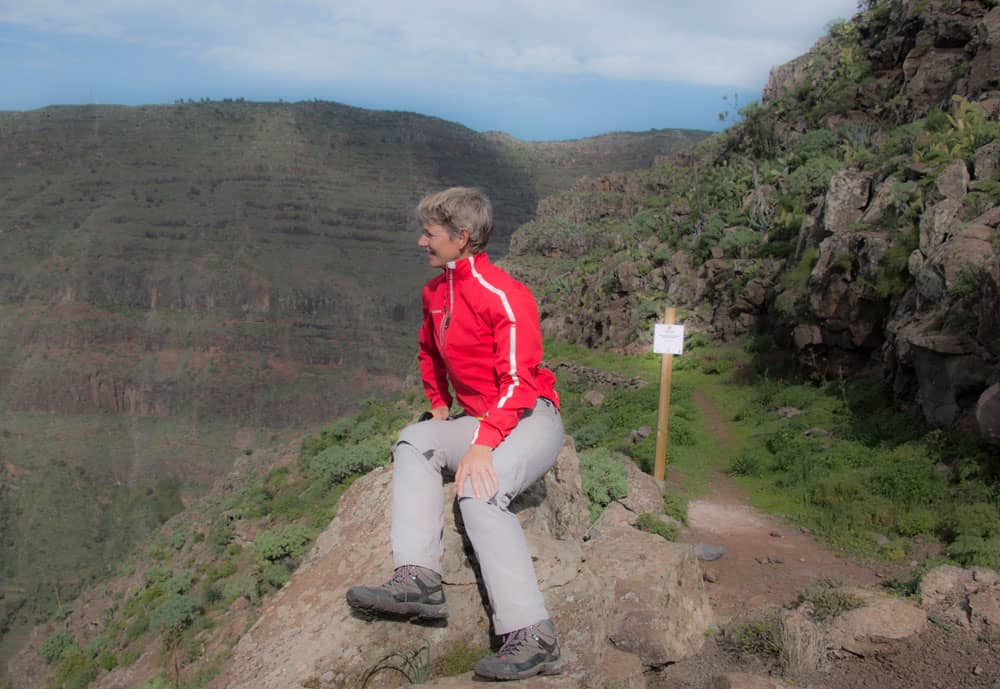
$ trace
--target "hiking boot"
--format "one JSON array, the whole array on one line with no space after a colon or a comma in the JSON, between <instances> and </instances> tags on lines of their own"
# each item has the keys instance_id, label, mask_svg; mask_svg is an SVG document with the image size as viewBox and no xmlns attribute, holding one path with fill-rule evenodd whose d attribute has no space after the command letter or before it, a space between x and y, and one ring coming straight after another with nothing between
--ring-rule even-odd
<instances>
[{"instance_id":1,"label":"hiking boot","mask_svg":"<svg viewBox=\"0 0 1000 689\"><path fill-rule=\"evenodd\" d=\"M437 620L447 618L447 613L441 575L429 569L414 565L406 565L395 569L392 578L386 583L378 587L355 586L349 589L346 594L347 602L352 609L365 614L399 616L415 619Z\"/></svg>"},{"instance_id":2,"label":"hiking boot","mask_svg":"<svg viewBox=\"0 0 1000 689\"><path fill-rule=\"evenodd\" d=\"M559 674L562 670L562 662L554 625L547 619L533 625L510 633L496 655L479 660L474 667L475 674L485 678L497 680L511 680L522 679L541 674L546 675Z\"/></svg>"}]
</instances>

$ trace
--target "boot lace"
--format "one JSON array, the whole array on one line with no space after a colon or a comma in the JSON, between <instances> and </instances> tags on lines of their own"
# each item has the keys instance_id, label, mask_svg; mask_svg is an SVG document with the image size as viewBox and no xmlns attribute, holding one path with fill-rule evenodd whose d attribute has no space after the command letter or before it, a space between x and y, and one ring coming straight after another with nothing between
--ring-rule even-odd
<instances>
[{"instance_id":1,"label":"boot lace","mask_svg":"<svg viewBox=\"0 0 1000 689\"><path fill-rule=\"evenodd\" d=\"M526 627L515 631L507 635L503 644L498 652L498 656L513 656L523 647L528 640L529 636L530 627Z\"/></svg>"},{"instance_id":2,"label":"boot lace","mask_svg":"<svg viewBox=\"0 0 1000 689\"><path fill-rule=\"evenodd\" d=\"M391 578L387 585L403 583L407 581L417 573L413 565L405 565L395 569Z\"/></svg>"}]
</instances>

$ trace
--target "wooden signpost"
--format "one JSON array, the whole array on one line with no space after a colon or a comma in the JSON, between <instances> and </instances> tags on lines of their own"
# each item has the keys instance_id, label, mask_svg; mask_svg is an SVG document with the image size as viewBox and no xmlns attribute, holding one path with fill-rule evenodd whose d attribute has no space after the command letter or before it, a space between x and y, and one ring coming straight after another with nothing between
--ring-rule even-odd
<instances>
[{"instance_id":1,"label":"wooden signpost","mask_svg":"<svg viewBox=\"0 0 1000 689\"><path fill-rule=\"evenodd\" d=\"M654 353L662 354L659 407L655 453L654 477L659 480L664 480L667 454L670 394L673 354L683 354L683 326L675 325L676 310L669 306L665 311L664 324L656 324L654 331Z\"/></svg>"}]
</instances>

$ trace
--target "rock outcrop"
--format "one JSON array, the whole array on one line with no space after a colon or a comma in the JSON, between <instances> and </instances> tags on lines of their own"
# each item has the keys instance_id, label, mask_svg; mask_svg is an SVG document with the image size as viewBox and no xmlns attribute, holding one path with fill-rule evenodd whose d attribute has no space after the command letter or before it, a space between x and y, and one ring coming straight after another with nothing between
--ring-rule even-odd
<instances>
[{"instance_id":1,"label":"rock outcrop","mask_svg":"<svg viewBox=\"0 0 1000 689\"><path fill-rule=\"evenodd\" d=\"M712 616L692 549L635 529L624 520L588 531L588 515L581 491L578 460L571 443L566 443L554 469L511 506L523 523L543 593L560 633L567 672L559 678L540 680L547 687L644 687L643 671L686 658L699 652ZM352 615L343 598L349 585L385 580L392 568L389 538L391 467L373 472L357 481L341 499L338 515L286 587L264 606L259 619L238 644L227 669L210 685L218 689L288 689L294 687L356 687L363 674L392 652L413 652L426 645L432 660L461 645L484 647L490 644L490 628L472 557L462 538L453 504L454 491L450 484L446 496L444 584L450 612L447 626L428 627L390 621L367 621ZM642 504L651 503L660 488L649 478L636 471L631 480L645 486ZM396 686L403 682L399 673L382 673L369 687ZM464 686L470 678L448 679L425 686Z\"/></svg>"}]
</instances>

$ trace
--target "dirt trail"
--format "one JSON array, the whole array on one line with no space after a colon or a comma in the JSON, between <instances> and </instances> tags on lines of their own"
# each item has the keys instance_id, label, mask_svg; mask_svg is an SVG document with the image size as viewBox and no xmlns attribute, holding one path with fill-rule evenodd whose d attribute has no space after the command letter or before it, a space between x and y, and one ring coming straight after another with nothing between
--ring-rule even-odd
<instances>
[{"instance_id":1,"label":"dirt trail","mask_svg":"<svg viewBox=\"0 0 1000 689\"><path fill-rule=\"evenodd\" d=\"M750 508L744 494L733 481L720 472L711 478L709 496L688 503L689 527L681 532L682 542L724 547L726 552L719 560L700 563L708 581L706 587L720 626L739 614L772 605L785 605L795 600L803 589L818 578L827 577L875 590L879 589L878 569L894 575L892 568L882 563L867 564L844 559L818 543L810 534ZM834 662L824 659L820 668L779 686L831 689L1000 689L1000 648L992 638L979 638L970 630L952 625L932 624L923 633L899 642L887 644L871 654L845 656ZM704 689L708 686L723 686L710 679L731 672L752 673L760 682L752 686L778 686L769 681L782 670L777 662L761 655L734 652L718 635L709 638L700 654L668 666L649 678L650 689ZM722 446L733 444L729 425L709 399L697 391L694 398ZM667 477L674 484L679 476Z\"/></svg>"},{"instance_id":2,"label":"dirt trail","mask_svg":"<svg viewBox=\"0 0 1000 689\"><path fill-rule=\"evenodd\" d=\"M880 578L874 567L846 560L820 544L809 533L757 511L748 505L745 494L730 478L717 472L710 480L710 492L706 497L691 501L688 506L689 527L682 531L680 538L685 543L725 547L725 554L717 560L702 563L710 598L720 623L742 612L772 604L781 605L794 601L804 588L819 578L830 577L846 583L869 587L876 586ZM722 446L730 445L732 441L729 425L709 398L696 391L694 398L709 427Z\"/></svg>"}]
</instances>

